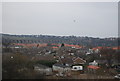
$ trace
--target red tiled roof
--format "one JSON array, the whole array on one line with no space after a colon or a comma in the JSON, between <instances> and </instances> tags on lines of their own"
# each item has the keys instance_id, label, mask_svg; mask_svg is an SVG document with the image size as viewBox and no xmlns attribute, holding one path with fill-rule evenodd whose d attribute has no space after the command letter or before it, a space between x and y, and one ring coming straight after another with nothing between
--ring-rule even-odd
<instances>
[{"instance_id":1,"label":"red tiled roof","mask_svg":"<svg viewBox=\"0 0 120 81\"><path fill-rule=\"evenodd\" d=\"M100 47L91 48L94 50L99 49L107 49L105 48L109 49L111 47L102 47L98 46Z\"/></svg>"},{"instance_id":2,"label":"red tiled roof","mask_svg":"<svg viewBox=\"0 0 120 81\"><path fill-rule=\"evenodd\" d=\"M54 48L59 48L57 47L51 47Z\"/></svg>"},{"instance_id":3,"label":"red tiled roof","mask_svg":"<svg viewBox=\"0 0 120 81\"><path fill-rule=\"evenodd\" d=\"M84 64L86 61L79 57L78 57L73 60L75 64Z\"/></svg>"},{"instance_id":4,"label":"red tiled roof","mask_svg":"<svg viewBox=\"0 0 120 81\"><path fill-rule=\"evenodd\" d=\"M101 67L90 65L89 64L88 68L92 69L96 69L95 70L100 68Z\"/></svg>"},{"instance_id":5,"label":"red tiled roof","mask_svg":"<svg viewBox=\"0 0 120 81\"><path fill-rule=\"evenodd\" d=\"M111 49L115 50L119 50L120 48L120 47L114 47Z\"/></svg>"},{"instance_id":6,"label":"red tiled roof","mask_svg":"<svg viewBox=\"0 0 120 81\"><path fill-rule=\"evenodd\" d=\"M82 46L76 45L65 44L65 46L71 47L82 48Z\"/></svg>"},{"instance_id":7,"label":"red tiled roof","mask_svg":"<svg viewBox=\"0 0 120 81\"><path fill-rule=\"evenodd\" d=\"M91 49L95 50L98 49L102 49L104 47L96 47Z\"/></svg>"},{"instance_id":8,"label":"red tiled roof","mask_svg":"<svg viewBox=\"0 0 120 81\"><path fill-rule=\"evenodd\" d=\"M91 49L94 49L92 50L101 49L105 49L103 48L107 49L112 48L110 49L116 50L120 49L120 47L112 47L114 48L110 47L96 47Z\"/></svg>"}]
</instances>

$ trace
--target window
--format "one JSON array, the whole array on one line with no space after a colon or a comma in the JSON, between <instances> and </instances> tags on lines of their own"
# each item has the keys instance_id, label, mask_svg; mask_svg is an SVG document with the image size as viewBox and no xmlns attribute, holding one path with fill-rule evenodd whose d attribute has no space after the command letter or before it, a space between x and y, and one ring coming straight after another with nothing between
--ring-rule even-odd
<instances>
[{"instance_id":1,"label":"window","mask_svg":"<svg viewBox=\"0 0 120 81\"><path fill-rule=\"evenodd\" d=\"M77 67L74 67L74 69L77 69Z\"/></svg>"}]
</instances>

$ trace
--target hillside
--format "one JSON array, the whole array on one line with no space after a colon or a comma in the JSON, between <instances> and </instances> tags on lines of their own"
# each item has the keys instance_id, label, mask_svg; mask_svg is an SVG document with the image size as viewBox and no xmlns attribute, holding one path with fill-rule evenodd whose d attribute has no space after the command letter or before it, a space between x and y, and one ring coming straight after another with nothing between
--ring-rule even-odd
<instances>
[{"instance_id":1,"label":"hillside","mask_svg":"<svg viewBox=\"0 0 120 81\"><path fill-rule=\"evenodd\" d=\"M2 42L3 44L8 43L61 43L72 44L77 45L92 46L118 46L118 38L99 38L87 37L83 37L69 36L58 36L44 35L14 35L6 34L2 34Z\"/></svg>"}]
</instances>

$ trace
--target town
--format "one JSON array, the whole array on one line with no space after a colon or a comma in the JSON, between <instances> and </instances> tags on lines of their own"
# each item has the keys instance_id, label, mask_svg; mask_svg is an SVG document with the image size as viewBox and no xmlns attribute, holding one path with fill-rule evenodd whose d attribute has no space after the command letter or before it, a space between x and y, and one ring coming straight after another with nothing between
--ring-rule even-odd
<instances>
[{"instance_id":1,"label":"town","mask_svg":"<svg viewBox=\"0 0 120 81\"><path fill-rule=\"evenodd\" d=\"M2 69L3 79L51 79L112 79L119 78L117 74L120 74L120 47L116 45L118 45L117 38L115 38L105 39L110 42L97 43L95 43L100 40L96 39L98 40L95 42L92 40L84 45L80 42L78 45L79 40L75 40L78 41L76 44L76 42L70 41L68 43L62 40L58 42L54 42L57 38L56 36L56 39L52 39L48 38L48 40L43 37L43 39L39 39L40 42L36 42L32 41L26 43L26 37L22 37L18 36L17 37L10 35L3 35L2 48ZM77 39L77 37L73 37L74 39ZM31 40L30 36L28 40ZM62 38L67 40L68 36L67 38ZM88 38L86 38L90 41L88 36ZM87 41L88 40L83 40L83 41ZM35 38L39 38L38 36ZM53 42L48 42L51 41Z\"/></svg>"}]
</instances>

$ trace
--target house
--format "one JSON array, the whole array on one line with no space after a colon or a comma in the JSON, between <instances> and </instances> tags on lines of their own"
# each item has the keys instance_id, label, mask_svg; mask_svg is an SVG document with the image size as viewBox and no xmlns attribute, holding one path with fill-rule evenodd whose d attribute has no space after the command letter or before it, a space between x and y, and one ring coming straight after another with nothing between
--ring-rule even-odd
<instances>
[{"instance_id":1,"label":"house","mask_svg":"<svg viewBox=\"0 0 120 81\"><path fill-rule=\"evenodd\" d=\"M101 50L97 49L93 51L96 53L99 53L100 51Z\"/></svg>"},{"instance_id":2,"label":"house","mask_svg":"<svg viewBox=\"0 0 120 81\"><path fill-rule=\"evenodd\" d=\"M92 53L93 53L93 49L89 49L89 52Z\"/></svg>"},{"instance_id":3,"label":"house","mask_svg":"<svg viewBox=\"0 0 120 81\"><path fill-rule=\"evenodd\" d=\"M76 48L77 49L82 48L82 46L76 45L65 44L66 47Z\"/></svg>"},{"instance_id":4,"label":"house","mask_svg":"<svg viewBox=\"0 0 120 81\"><path fill-rule=\"evenodd\" d=\"M96 60L94 61L98 63L98 66L106 66L106 64L108 64L107 60Z\"/></svg>"},{"instance_id":5,"label":"house","mask_svg":"<svg viewBox=\"0 0 120 81\"><path fill-rule=\"evenodd\" d=\"M52 68L53 68L53 72L57 73L56 74L56 76L60 76L63 77L67 76L71 76L71 67L63 64L59 64L57 63L55 64L54 64Z\"/></svg>"},{"instance_id":6,"label":"house","mask_svg":"<svg viewBox=\"0 0 120 81\"><path fill-rule=\"evenodd\" d=\"M95 53L99 53L100 52L98 48L92 48L94 49L90 49L86 52L86 56L87 55Z\"/></svg>"},{"instance_id":7,"label":"house","mask_svg":"<svg viewBox=\"0 0 120 81\"><path fill-rule=\"evenodd\" d=\"M75 58L73 58L73 62L74 64L72 66L72 71L80 71L82 74L84 71L84 65L86 62L86 61L79 57Z\"/></svg>"},{"instance_id":8,"label":"house","mask_svg":"<svg viewBox=\"0 0 120 81\"><path fill-rule=\"evenodd\" d=\"M114 50L120 50L120 46L116 47L111 48Z\"/></svg>"},{"instance_id":9,"label":"house","mask_svg":"<svg viewBox=\"0 0 120 81\"><path fill-rule=\"evenodd\" d=\"M71 71L71 67L61 64L57 63L53 65L52 68L54 72L58 72L63 73Z\"/></svg>"},{"instance_id":10,"label":"house","mask_svg":"<svg viewBox=\"0 0 120 81\"><path fill-rule=\"evenodd\" d=\"M86 55L90 55L92 53L88 52L87 51Z\"/></svg>"},{"instance_id":11,"label":"house","mask_svg":"<svg viewBox=\"0 0 120 81\"><path fill-rule=\"evenodd\" d=\"M73 58L73 63L76 64L85 64L86 62L86 61L79 57L75 58Z\"/></svg>"},{"instance_id":12,"label":"house","mask_svg":"<svg viewBox=\"0 0 120 81\"><path fill-rule=\"evenodd\" d=\"M53 46L52 49L54 50L58 50L60 48L56 46Z\"/></svg>"},{"instance_id":13,"label":"house","mask_svg":"<svg viewBox=\"0 0 120 81\"><path fill-rule=\"evenodd\" d=\"M39 64L34 66L34 70L39 74L46 75L52 75L52 68Z\"/></svg>"},{"instance_id":14,"label":"house","mask_svg":"<svg viewBox=\"0 0 120 81\"><path fill-rule=\"evenodd\" d=\"M76 66L72 66L72 70L75 71L79 71L83 70L83 66L77 65Z\"/></svg>"},{"instance_id":15,"label":"house","mask_svg":"<svg viewBox=\"0 0 120 81\"><path fill-rule=\"evenodd\" d=\"M96 73L96 71L101 67L90 65L86 68L88 68L88 72L91 73Z\"/></svg>"},{"instance_id":16,"label":"house","mask_svg":"<svg viewBox=\"0 0 120 81\"><path fill-rule=\"evenodd\" d=\"M74 64L72 59L68 57L64 58L62 58L61 61L63 65L70 66L70 67Z\"/></svg>"},{"instance_id":17,"label":"house","mask_svg":"<svg viewBox=\"0 0 120 81\"><path fill-rule=\"evenodd\" d=\"M98 66L98 61L97 63L94 59L94 61L89 63L89 65Z\"/></svg>"}]
</instances>

